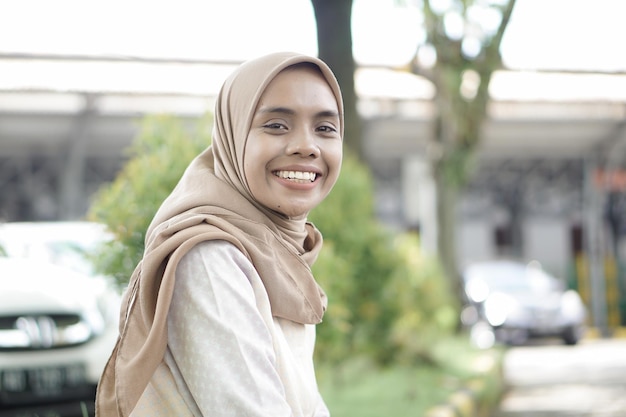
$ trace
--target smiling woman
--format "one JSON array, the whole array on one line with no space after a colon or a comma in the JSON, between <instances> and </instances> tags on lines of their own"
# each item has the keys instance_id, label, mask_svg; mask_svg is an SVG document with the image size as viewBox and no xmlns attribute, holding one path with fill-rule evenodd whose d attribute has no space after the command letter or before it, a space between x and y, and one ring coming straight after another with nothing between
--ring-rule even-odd
<instances>
[{"instance_id":1,"label":"smiling woman","mask_svg":"<svg viewBox=\"0 0 626 417\"><path fill-rule=\"evenodd\" d=\"M225 82L216 100L214 132L211 145L192 162L171 195L163 202L146 233L144 257L133 274L124 301L120 339L98 387L97 416L246 416L253 415L325 417L329 413L318 391L312 360L316 326L326 310L326 296L310 272L323 243L320 232L307 219L308 212L324 199L337 181L342 160L343 108L340 89L331 70L320 59L294 53L274 53L242 64Z\"/></svg>"},{"instance_id":2,"label":"smiling woman","mask_svg":"<svg viewBox=\"0 0 626 417\"><path fill-rule=\"evenodd\" d=\"M342 150L342 139L340 131L340 116L336 99L319 68L297 64L286 69L276 76L268 86L260 99L245 146L244 172L251 194L263 205L291 218L306 218L310 210L316 206L327 196L338 177L341 164Z\"/></svg>"}]
</instances>

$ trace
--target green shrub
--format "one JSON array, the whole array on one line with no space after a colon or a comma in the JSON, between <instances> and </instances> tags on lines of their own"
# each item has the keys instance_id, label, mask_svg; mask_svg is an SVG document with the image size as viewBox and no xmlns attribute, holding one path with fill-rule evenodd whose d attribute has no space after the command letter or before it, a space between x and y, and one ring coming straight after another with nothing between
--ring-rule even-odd
<instances>
[{"instance_id":1,"label":"green shrub","mask_svg":"<svg viewBox=\"0 0 626 417\"><path fill-rule=\"evenodd\" d=\"M456 328L459 315L455 305L455 301L441 266L435 258L427 256L420 248L418 236L412 232L396 236L394 247L400 259L396 273L387 290L397 306L398 315L392 326L390 335L392 344L398 353L396 360L412 362L418 361L430 363L435 362L433 346L453 334Z\"/></svg>"},{"instance_id":2,"label":"green shrub","mask_svg":"<svg viewBox=\"0 0 626 417\"><path fill-rule=\"evenodd\" d=\"M327 321L318 327L318 339L317 354L320 359L337 361L356 354L374 355L381 363L389 359L388 332L395 315L395 304L384 299L385 290L396 266L392 245L392 235L376 220L373 205L374 198L373 183L368 169L351 154L346 152L340 178L328 198L310 214L309 218L323 232L325 244L324 251L332 249L332 256L321 257L314 266L314 274L329 296L329 309L325 316ZM342 356L337 356L337 342L342 346ZM332 340L334 344L326 343Z\"/></svg>"},{"instance_id":3,"label":"green shrub","mask_svg":"<svg viewBox=\"0 0 626 417\"><path fill-rule=\"evenodd\" d=\"M325 322L318 326L317 356L320 360L337 362L356 355L364 355L375 358L378 363L385 364L404 358L429 360L431 346L440 338L453 332L457 317L443 273L436 260L426 257L420 249L418 240L414 235L393 233L385 228L376 218L373 206L374 196L373 183L368 169L350 154L346 154L340 178L329 196L309 217L323 233L325 242L323 253L314 266L315 276L329 296L329 308L325 316Z\"/></svg>"},{"instance_id":4,"label":"green shrub","mask_svg":"<svg viewBox=\"0 0 626 417\"><path fill-rule=\"evenodd\" d=\"M139 133L127 151L128 160L113 182L100 189L91 205L87 216L90 220L106 224L115 237L114 241L102 250L94 260L98 270L107 275L113 276L121 287L126 285L144 250L144 238L147 227L164 199L169 195L179 180L190 161L211 143L210 130L212 126L212 118L208 115L199 121L186 124L181 119L166 115L146 117L141 124Z\"/></svg>"}]
</instances>

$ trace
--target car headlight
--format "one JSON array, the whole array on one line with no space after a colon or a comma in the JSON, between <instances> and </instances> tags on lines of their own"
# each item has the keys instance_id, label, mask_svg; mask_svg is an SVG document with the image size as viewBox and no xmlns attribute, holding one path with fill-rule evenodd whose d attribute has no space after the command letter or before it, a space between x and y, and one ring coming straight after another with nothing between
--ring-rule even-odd
<instances>
[{"instance_id":1,"label":"car headlight","mask_svg":"<svg viewBox=\"0 0 626 417\"><path fill-rule=\"evenodd\" d=\"M561 299L561 314L563 318L571 322L580 321L582 322L584 320L586 313L584 305L578 293L572 290L569 290L562 294Z\"/></svg>"},{"instance_id":2,"label":"car headlight","mask_svg":"<svg viewBox=\"0 0 626 417\"><path fill-rule=\"evenodd\" d=\"M466 292L470 300L476 303L480 303L486 300L489 294L489 288L485 282L481 279L472 279L467 282L466 288Z\"/></svg>"},{"instance_id":3,"label":"car headlight","mask_svg":"<svg viewBox=\"0 0 626 417\"><path fill-rule=\"evenodd\" d=\"M499 293L492 293L485 301L484 305L485 319L494 327L504 324L511 312L515 310L517 303L513 298L505 294Z\"/></svg>"}]
</instances>

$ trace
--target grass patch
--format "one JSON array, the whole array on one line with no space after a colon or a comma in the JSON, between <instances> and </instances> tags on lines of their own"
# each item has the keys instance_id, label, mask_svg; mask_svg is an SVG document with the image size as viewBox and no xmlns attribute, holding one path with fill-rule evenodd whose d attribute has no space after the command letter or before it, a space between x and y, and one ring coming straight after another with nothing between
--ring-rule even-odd
<instances>
[{"instance_id":1,"label":"grass patch","mask_svg":"<svg viewBox=\"0 0 626 417\"><path fill-rule=\"evenodd\" d=\"M320 384L320 391L333 417L374 417L391 416L398 417L423 415L424 411L432 405L443 402L457 385L457 381L453 378L442 376L438 369L432 367L404 367L396 366L380 369L370 366L359 370L351 369L343 374L340 379L321 379Z\"/></svg>"},{"instance_id":2,"label":"grass patch","mask_svg":"<svg viewBox=\"0 0 626 417\"><path fill-rule=\"evenodd\" d=\"M378 417L390 415L396 417L412 417L423 415L428 408L445 402L450 394L463 387L467 382L484 374L485 370L484 361L487 352L473 348L463 337L448 339L433 348L435 363L430 365L422 364L403 365L397 364L383 368L376 366L366 358L354 359L339 366L331 366L318 363L317 368L319 388L324 399L331 412L332 417Z\"/></svg>"}]
</instances>

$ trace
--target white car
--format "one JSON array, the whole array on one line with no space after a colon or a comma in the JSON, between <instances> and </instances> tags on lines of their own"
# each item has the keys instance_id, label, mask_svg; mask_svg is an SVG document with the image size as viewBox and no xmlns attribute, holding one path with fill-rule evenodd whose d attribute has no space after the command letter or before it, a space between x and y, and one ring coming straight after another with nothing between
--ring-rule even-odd
<instances>
[{"instance_id":1,"label":"white car","mask_svg":"<svg viewBox=\"0 0 626 417\"><path fill-rule=\"evenodd\" d=\"M97 246L112 239L105 226L98 223L83 221L52 221L48 222L14 222L0 223L0 256L19 257L42 260L68 267L89 274L94 274L93 267L87 257Z\"/></svg>"},{"instance_id":2,"label":"white car","mask_svg":"<svg viewBox=\"0 0 626 417\"><path fill-rule=\"evenodd\" d=\"M480 330L489 329L497 341L512 344L524 343L528 338L541 337L560 337L567 345L574 345L583 337L586 327L587 309L576 290L567 289L562 281L542 270L539 264L502 260L474 264L465 269L463 276L469 305L465 313L471 312L473 325Z\"/></svg>"},{"instance_id":3,"label":"white car","mask_svg":"<svg viewBox=\"0 0 626 417\"><path fill-rule=\"evenodd\" d=\"M94 416L93 408L95 388L117 338L120 301L119 291L106 278L94 275L84 254L98 242L107 238L100 225L78 222L58 223L29 223L0 225L0 243L5 255L0 257L0 417L30 417L41 416L74 417Z\"/></svg>"}]
</instances>

